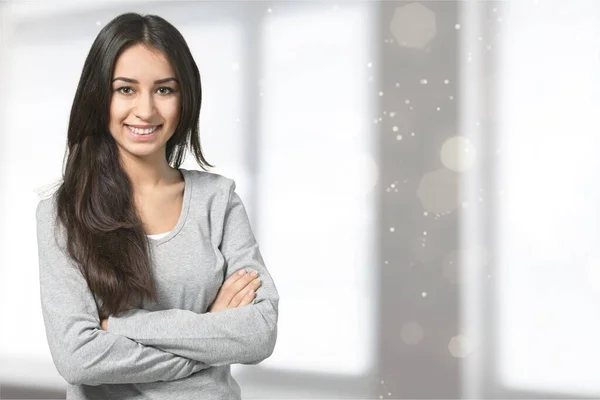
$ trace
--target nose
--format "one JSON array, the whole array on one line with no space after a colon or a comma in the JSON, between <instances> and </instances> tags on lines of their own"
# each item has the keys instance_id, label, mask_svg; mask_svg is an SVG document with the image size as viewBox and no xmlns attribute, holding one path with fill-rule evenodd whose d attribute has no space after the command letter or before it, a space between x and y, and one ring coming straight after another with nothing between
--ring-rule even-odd
<instances>
[{"instance_id":1,"label":"nose","mask_svg":"<svg viewBox=\"0 0 600 400\"><path fill-rule=\"evenodd\" d=\"M134 114L140 119L147 121L151 119L155 112L155 108L153 99L151 93L143 94L139 95L136 101L134 109Z\"/></svg>"}]
</instances>

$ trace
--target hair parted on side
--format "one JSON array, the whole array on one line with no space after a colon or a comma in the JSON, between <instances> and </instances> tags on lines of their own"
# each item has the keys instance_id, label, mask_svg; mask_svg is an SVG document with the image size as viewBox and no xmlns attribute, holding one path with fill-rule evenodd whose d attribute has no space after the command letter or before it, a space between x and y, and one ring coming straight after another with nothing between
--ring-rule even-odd
<instances>
[{"instance_id":1,"label":"hair parted on side","mask_svg":"<svg viewBox=\"0 0 600 400\"><path fill-rule=\"evenodd\" d=\"M68 253L78 265L99 305L99 314L101 319L127 310L146 297L156 302L156 291L150 267L150 248L142 222L136 211L133 199L132 184L121 163L116 142L109 132L111 84L115 63L122 51L136 44L142 44L163 53L171 64L181 87L181 105L177 127L166 145L166 157L170 167L179 168L185 157L188 146L201 168L215 167L205 160L201 148L199 134L199 117L202 95L199 70L181 33L171 24L159 16L126 13L113 18L97 35L85 60L70 113L62 179L56 191L57 222L65 228Z\"/></svg>"}]
</instances>

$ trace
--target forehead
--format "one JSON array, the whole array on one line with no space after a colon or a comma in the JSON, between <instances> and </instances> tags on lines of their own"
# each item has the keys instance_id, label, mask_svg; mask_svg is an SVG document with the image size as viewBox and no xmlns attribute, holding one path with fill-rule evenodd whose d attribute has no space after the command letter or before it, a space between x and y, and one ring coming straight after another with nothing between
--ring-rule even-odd
<instances>
[{"instance_id":1,"label":"forehead","mask_svg":"<svg viewBox=\"0 0 600 400\"><path fill-rule=\"evenodd\" d=\"M139 44L137 44L126 49L120 54L115 63L113 78L119 76L135 79L142 83L146 82L151 83L155 80L174 76L174 72L168 60L164 54L155 49Z\"/></svg>"}]
</instances>

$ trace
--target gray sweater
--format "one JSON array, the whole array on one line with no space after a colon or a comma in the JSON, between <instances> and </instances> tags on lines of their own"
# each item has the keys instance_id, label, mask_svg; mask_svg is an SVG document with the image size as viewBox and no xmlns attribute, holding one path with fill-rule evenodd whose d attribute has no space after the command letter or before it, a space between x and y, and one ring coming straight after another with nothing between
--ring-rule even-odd
<instances>
[{"instance_id":1,"label":"gray sweater","mask_svg":"<svg viewBox=\"0 0 600 400\"><path fill-rule=\"evenodd\" d=\"M149 239L152 251L152 268L158 292L158 303L145 301L135 308L117 316L109 316L107 331L101 330L97 304L83 276L66 252L64 228L58 229L55 242L53 232L55 221L55 196L41 200L36 208L41 303L47 339L53 361L60 375L68 382L66 399L197 399L210 400L241 399L241 389L230 373L230 364L257 364L271 355L276 345L279 295L273 280L266 268L242 201L235 190L235 181L218 174L180 168L185 180L184 200L181 215L174 229L159 239ZM212 313L207 312L223 282L241 268L257 271L263 285L256 291L255 301L248 305Z\"/></svg>"}]
</instances>

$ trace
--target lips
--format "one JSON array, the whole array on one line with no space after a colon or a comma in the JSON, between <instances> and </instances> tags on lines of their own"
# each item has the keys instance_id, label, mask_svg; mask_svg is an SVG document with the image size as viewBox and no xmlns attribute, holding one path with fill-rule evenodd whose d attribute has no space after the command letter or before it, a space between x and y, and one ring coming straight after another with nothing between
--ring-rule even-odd
<instances>
[{"instance_id":1,"label":"lips","mask_svg":"<svg viewBox=\"0 0 600 400\"><path fill-rule=\"evenodd\" d=\"M126 123L126 127L133 133L142 135L143 134L151 134L161 127L163 125L148 126L148 128L139 128L139 124L138 126L132 125L127 125Z\"/></svg>"},{"instance_id":2,"label":"lips","mask_svg":"<svg viewBox=\"0 0 600 400\"><path fill-rule=\"evenodd\" d=\"M134 127L140 129L147 129L162 126L160 125L140 125L124 124L127 126Z\"/></svg>"}]
</instances>

